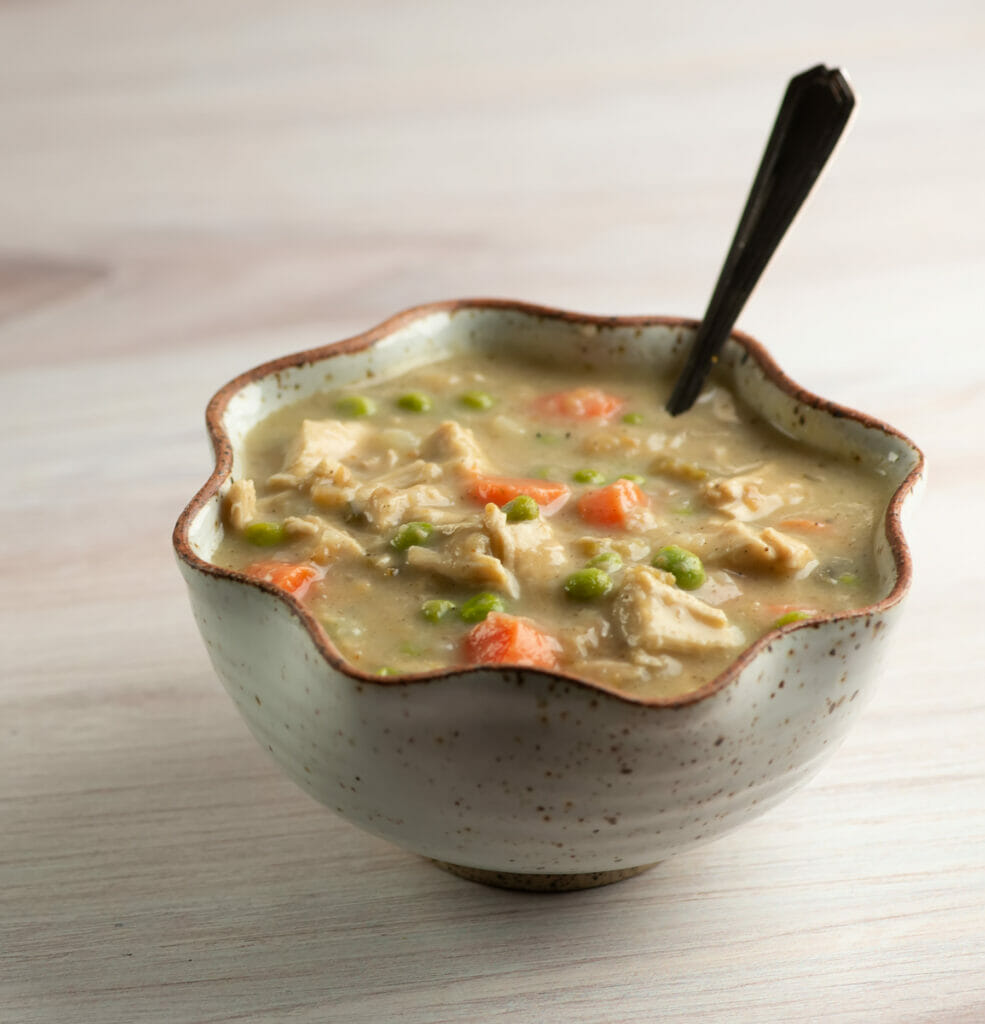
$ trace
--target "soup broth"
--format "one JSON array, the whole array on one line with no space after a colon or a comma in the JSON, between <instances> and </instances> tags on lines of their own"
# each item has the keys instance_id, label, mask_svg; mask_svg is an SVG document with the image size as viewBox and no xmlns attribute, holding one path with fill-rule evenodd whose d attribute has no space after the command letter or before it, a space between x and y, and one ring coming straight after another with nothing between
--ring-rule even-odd
<instances>
[{"instance_id":1,"label":"soup broth","mask_svg":"<svg viewBox=\"0 0 985 1024\"><path fill-rule=\"evenodd\" d=\"M613 369L592 374L511 358L471 354L442 361L389 380L316 395L280 409L254 428L245 445L243 477L234 481L225 499L226 534L214 561L292 591L314 613L341 654L355 669L370 674L413 674L472 664L534 665L649 698L678 696L700 687L726 668L747 645L779 624L870 604L882 595L873 546L889 496L886 479L875 469L796 443L757 418L720 381L708 386L692 410L675 420L662 409L672 384Z\"/></svg>"}]
</instances>

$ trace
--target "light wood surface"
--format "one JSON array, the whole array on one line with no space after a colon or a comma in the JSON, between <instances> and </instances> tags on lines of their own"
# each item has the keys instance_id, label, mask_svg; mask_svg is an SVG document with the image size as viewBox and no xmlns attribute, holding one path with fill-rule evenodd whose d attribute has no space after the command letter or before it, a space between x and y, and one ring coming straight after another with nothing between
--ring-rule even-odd
<instances>
[{"instance_id":1,"label":"light wood surface","mask_svg":"<svg viewBox=\"0 0 985 1024\"><path fill-rule=\"evenodd\" d=\"M981 621L985 390L985 16L979 3L684 4L663 2L453 4L10 0L0 8L0 416L3 443L0 706L0 1021L645 1022L780 1021L981 1022L985 1017L985 646ZM860 99L854 128L739 323L768 344L791 375L816 392L889 420L924 447L931 467L916 540L917 577L907 618L874 701L840 753L811 785L737 833L612 888L552 898L500 892L458 880L335 819L287 781L252 740L211 672L170 553L170 526L211 465L201 418L208 396L234 373L267 358L363 329L411 303L463 295L502 295L601 313L702 313L787 77L819 60L848 68Z\"/></svg>"}]
</instances>

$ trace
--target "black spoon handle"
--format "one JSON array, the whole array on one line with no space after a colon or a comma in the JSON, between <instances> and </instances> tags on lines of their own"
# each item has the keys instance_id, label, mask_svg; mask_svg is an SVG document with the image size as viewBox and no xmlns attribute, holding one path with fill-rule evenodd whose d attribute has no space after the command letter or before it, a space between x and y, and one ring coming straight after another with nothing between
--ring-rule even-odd
<instances>
[{"instance_id":1,"label":"black spoon handle","mask_svg":"<svg viewBox=\"0 0 985 1024\"><path fill-rule=\"evenodd\" d=\"M699 327L685 367L678 378L666 409L675 416L691 408L711 367L755 285L832 152L847 123L855 103L854 94L840 71L819 65L792 78L789 83L744 210L704 317Z\"/></svg>"}]
</instances>

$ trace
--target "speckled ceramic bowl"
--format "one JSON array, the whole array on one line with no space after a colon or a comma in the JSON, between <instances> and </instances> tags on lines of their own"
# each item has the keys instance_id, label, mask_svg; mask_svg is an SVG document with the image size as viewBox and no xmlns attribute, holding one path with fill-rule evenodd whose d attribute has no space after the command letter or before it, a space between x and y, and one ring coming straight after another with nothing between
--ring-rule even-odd
<instances>
[{"instance_id":1,"label":"speckled ceramic bowl","mask_svg":"<svg viewBox=\"0 0 985 1024\"><path fill-rule=\"evenodd\" d=\"M646 373L678 368L696 324L671 318L601 318L497 301L456 301L415 308L358 337L262 365L227 384L208 406L207 423L216 454L216 470L180 516L173 539L197 621L216 670L254 735L299 785L350 822L470 878L516 888L568 889L612 882L721 834L764 811L816 772L860 712L910 584L911 568L901 521L922 471L923 457L911 442L885 425L817 398L787 380L759 343L735 333L722 353L720 370L749 405L794 437L855 457L887 474L895 490L876 544L885 597L873 606L772 631L745 650L728 670L688 697L664 701L636 699L554 673L526 668L460 669L411 677L368 677L344 663L321 628L300 603L269 585L210 564L222 535L221 498L239 471L240 448L250 427L278 406L321 389L400 372L444 355L490 346L550 352L586 368L605 363L631 364Z\"/></svg>"}]
</instances>

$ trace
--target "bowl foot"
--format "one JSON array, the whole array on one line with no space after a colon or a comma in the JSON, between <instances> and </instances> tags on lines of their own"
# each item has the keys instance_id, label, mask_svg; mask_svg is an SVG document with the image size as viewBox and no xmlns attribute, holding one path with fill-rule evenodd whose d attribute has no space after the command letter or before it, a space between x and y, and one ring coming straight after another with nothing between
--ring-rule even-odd
<instances>
[{"instance_id":1,"label":"bowl foot","mask_svg":"<svg viewBox=\"0 0 985 1024\"><path fill-rule=\"evenodd\" d=\"M535 892L566 892L604 886L635 876L655 866L659 862L633 867L594 872L541 874L535 873L517 873L475 868L432 859L435 865L453 874L471 881L499 888Z\"/></svg>"}]
</instances>

